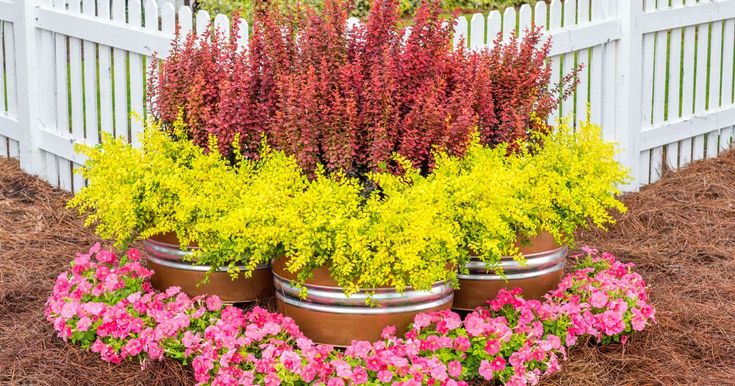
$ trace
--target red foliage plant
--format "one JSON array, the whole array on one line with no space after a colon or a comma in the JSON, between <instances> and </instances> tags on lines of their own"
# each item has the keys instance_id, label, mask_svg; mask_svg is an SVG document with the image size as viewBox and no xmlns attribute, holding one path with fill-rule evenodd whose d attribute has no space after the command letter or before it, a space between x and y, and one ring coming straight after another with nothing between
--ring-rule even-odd
<instances>
[{"instance_id":1,"label":"red foliage plant","mask_svg":"<svg viewBox=\"0 0 735 386\"><path fill-rule=\"evenodd\" d=\"M238 49L234 41L214 32L175 40L169 57L151 70L149 90L151 110L157 118L170 123L182 112L192 140L201 146L208 146L210 136L215 136L222 155L232 156L232 142L237 138L246 157L255 157L263 134L272 146L295 156L301 166L310 174L322 166L328 172L342 170L354 176L392 166L391 158L396 152L427 173L433 167L432 151L441 149L451 154L462 154L474 131L478 131L482 144L514 143L528 139L530 132L546 128L534 122L545 122L562 97L568 96L571 77L567 76L556 88L549 87L551 69L546 59L550 45L539 28L527 30L522 39L515 37L504 44L499 37L492 49L476 51L453 47L453 26L442 19L438 1L425 2L419 9L410 30L399 25L396 0L375 0L366 23L347 25L349 3L345 0L326 0L322 11L306 8L301 12L285 14L273 7L256 10L248 49ZM231 35L237 36L236 24Z\"/></svg>"}]
</instances>

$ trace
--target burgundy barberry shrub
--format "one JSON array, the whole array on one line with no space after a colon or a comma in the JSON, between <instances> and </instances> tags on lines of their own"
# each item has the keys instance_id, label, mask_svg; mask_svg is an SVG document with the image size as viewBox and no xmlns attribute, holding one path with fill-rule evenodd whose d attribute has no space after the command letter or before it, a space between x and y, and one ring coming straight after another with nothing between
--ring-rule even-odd
<instances>
[{"instance_id":1,"label":"burgundy barberry shrub","mask_svg":"<svg viewBox=\"0 0 735 386\"><path fill-rule=\"evenodd\" d=\"M514 36L507 44L497 40L493 49L476 51L453 47L453 25L442 18L439 1L427 1L419 8L410 30L400 25L397 0L375 0L366 23L348 27L349 2L345 0L326 0L322 11L305 7L302 12L284 13L273 7L256 10L248 48L240 51L234 42L214 33L198 38L190 36L182 43L175 41L171 54L160 67L152 67L150 91L151 112L165 122L172 122L180 111L189 127L191 139L201 146L208 146L210 136L215 136L222 155L231 156L232 141L238 139L246 157L256 157L261 137L265 134L271 146L294 156L308 173L322 166L329 172L340 170L358 176L387 167L393 170L399 169L391 160L394 153L400 154L426 173L433 169L432 151L440 149L450 154L463 154L473 131L479 131L482 144L491 145L527 140L531 132L548 129L541 124L569 91L564 89L570 76L555 88L549 85L551 70L546 59L550 46L539 29L529 29L522 39Z\"/></svg>"}]
</instances>

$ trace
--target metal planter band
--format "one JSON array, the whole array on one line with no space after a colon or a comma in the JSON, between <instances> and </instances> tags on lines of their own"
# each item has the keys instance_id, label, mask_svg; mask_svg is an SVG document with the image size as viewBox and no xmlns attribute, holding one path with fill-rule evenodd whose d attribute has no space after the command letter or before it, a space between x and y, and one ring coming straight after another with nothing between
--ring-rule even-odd
<instances>
[{"instance_id":1,"label":"metal planter band","mask_svg":"<svg viewBox=\"0 0 735 386\"><path fill-rule=\"evenodd\" d=\"M532 254L525 255L526 264L522 265L511 258L503 258L499 265L502 269L504 277L493 272L488 272L485 263L478 259L474 259L464 266L469 269L469 274L458 274L459 280L517 280L528 279L549 274L556 271L560 271L564 269L564 262L567 251L567 247L561 247L553 250Z\"/></svg>"},{"instance_id":2,"label":"metal planter band","mask_svg":"<svg viewBox=\"0 0 735 386\"><path fill-rule=\"evenodd\" d=\"M308 296L305 300L299 298L300 289L290 283L292 282L274 273L274 284L277 296L286 303L295 306L323 312L376 314L387 313L412 312L433 308L451 302L453 295L453 290L449 282L439 282L434 284L429 291L417 291L410 288L400 294L393 288L380 288L368 291L361 291L349 296L345 295L341 287L318 286L306 284ZM374 292L372 299L377 305L376 307L367 306L366 301L369 297L368 292Z\"/></svg>"},{"instance_id":3,"label":"metal planter band","mask_svg":"<svg viewBox=\"0 0 735 386\"><path fill-rule=\"evenodd\" d=\"M143 242L145 250L147 253L147 259L154 263L168 268L192 271L205 272L210 270L211 266L207 265L200 265L183 261L184 258L192 254L191 250L181 250L178 246L149 239ZM258 264L255 269L270 269L270 262ZM216 269L215 272L226 272L230 269L225 266ZM247 270L246 266L241 265L236 267L242 270Z\"/></svg>"}]
</instances>

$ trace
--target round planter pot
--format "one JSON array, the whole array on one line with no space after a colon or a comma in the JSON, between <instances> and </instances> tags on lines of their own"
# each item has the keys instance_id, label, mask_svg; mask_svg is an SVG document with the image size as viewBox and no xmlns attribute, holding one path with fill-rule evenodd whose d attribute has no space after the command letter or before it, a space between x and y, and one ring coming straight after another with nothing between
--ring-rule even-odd
<instances>
[{"instance_id":1,"label":"round planter pot","mask_svg":"<svg viewBox=\"0 0 735 386\"><path fill-rule=\"evenodd\" d=\"M279 312L294 319L303 333L317 343L346 347L354 340L363 340L372 341L379 340L382 330L389 325L396 326L398 336L404 333L416 314L430 311L451 309L453 290L448 282L437 282L430 291L416 291L408 288L402 293L396 292L394 288L380 288L374 289L373 301L377 304L373 307L366 305L367 291L361 291L347 297L330 276L327 268L321 268L315 271L312 278L304 285L307 289L307 299L299 299L299 289L291 284L296 275L285 270L285 259L277 259L273 264L273 270L277 307Z\"/></svg>"},{"instance_id":2,"label":"round planter pot","mask_svg":"<svg viewBox=\"0 0 735 386\"><path fill-rule=\"evenodd\" d=\"M492 271L488 272L485 263L475 258L466 265L469 270L468 274L459 274L459 289L455 291L453 306L455 310L470 311L477 307L485 305L487 301L494 298L502 288L512 289L518 287L522 289L524 298L529 299L541 299L549 291L556 288L563 275L567 248L557 245L550 233L542 233L531 240L530 245L519 246L526 260L526 264L522 265L510 257L503 258L500 263L506 279Z\"/></svg>"},{"instance_id":3,"label":"round planter pot","mask_svg":"<svg viewBox=\"0 0 735 386\"><path fill-rule=\"evenodd\" d=\"M233 281L225 266L211 273L207 283L202 283L210 269L209 265L197 265L182 260L186 255L191 254L190 250L181 250L175 235L163 235L143 241L148 267L154 270L154 274L151 279L152 286L159 291L164 291L171 286L179 286L188 296L209 295L218 295L223 302L230 303L250 302L271 297L273 293L273 278L269 263L258 266L250 278L246 278L241 275ZM191 250L197 246L191 246Z\"/></svg>"}]
</instances>

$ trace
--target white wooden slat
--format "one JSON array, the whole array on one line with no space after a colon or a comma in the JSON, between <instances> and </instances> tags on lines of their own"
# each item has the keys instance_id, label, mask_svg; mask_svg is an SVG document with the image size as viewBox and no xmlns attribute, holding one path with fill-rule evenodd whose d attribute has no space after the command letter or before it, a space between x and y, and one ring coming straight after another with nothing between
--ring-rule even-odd
<instances>
[{"instance_id":1,"label":"white wooden slat","mask_svg":"<svg viewBox=\"0 0 735 386\"><path fill-rule=\"evenodd\" d=\"M209 14L206 10L201 10L197 12L195 22L196 33L201 36L207 31L210 26L210 22L211 18Z\"/></svg>"},{"instance_id":2,"label":"white wooden slat","mask_svg":"<svg viewBox=\"0 0 735 386\"><path fill-rule=\"evenodd\" d=\"M8 143L8 153L10 158L12 158L19 159L20 155L20 149L19 142L9 138Z\"/></svg>"},{"instance_id":3,"label":"white wooden slat","mask_svg":"<svg viewBox=\"0 0 735 386\"><path fill-rule=\"evenodd\" d=\"M160 21L158 14L159 9L156 5L155 0L145 0L144 7L144 29L153 32L159 31L159 22ZM147 74L150 69L153 58L145 56L142 58L143 74L143 89L145 93L148 82ZM145 100L143 100L143 110L140 115L140 119L144 119L144 123L149 117L150 113L145 105ZM169 12L173 11L172 5L168 5ZM137 137L134 141L138 141Z\"/></svg>"},{"instance_id":4,"label":"white wooden slat","mask_svg":"<svg viewBox=\"0 0 735 386\"><path fill-rule=\"evenodd\" d=\"M735 131L734 133L735 127L731 126L724 129L720 131L720 140L719 144L720 152L728 150L732 148L732 142L734 137Z\"/></svg>"},{"instance_id":5,"label":"white wooden slat","mask_svg":"<svg viewBox=\"0 0 735 386\"><path fill-rule=\"evenodd\" d=\"M69 76L71 115L71 131L75 138L84 139L84 127L83 90L81 40L71 37L69 39ZM81 13L81 5L79 0L71 0L69 3L69 11L73 13Z\"/></svg>"},{"instance_id":6,"label":"white wooden slat","mask_svg":"<svg viewBox=\"0 0 735 386\"><path fill-rule=\"evenodd\" d=\"M679 146L679 141L671 144L666 145L665 150L665 157L664 159L666 164L665 166L671 170L675 170L678 168Z\"/></svg>"},{"instance_id":7,"label":"white wooden slat","mask_svg":"<svg viewBox=\"0 0 735 386\"><path fill-rule=\"evenodd\" d=\"M601 91L602 97L601 102L603 137L606 140L615 140L617 127L616 116L615 112L616 106L616 95L615 93L616 79L615 75L617 42L609 42L604 45L603 52L603 66L602 73L603 78L601 88L605 91ZM593 104L593 112L594 114L595 108Z\"/></svg>"},{"instance_id":8,"label":"white wooden slat","mask_svg":"<svg viewBox=\"0 0 735 386\"><path fill-rule=\"evenodd\" d=\"M17 105L18 107L16 89L17 85L16 70L16 62L15 57L16 51L15 42L14 25L11 23L3 23L3 33L5 49L5 54L6 96L7 100L6 109L13 117L17 114ZM9 144L9 148L12 148L12 144Z\"/></svg>"},{"instance_id":9,"label":"white wooden slat","mask_svg":"<svg viewBox=\"0 0 735 386\"><path fill-rule=\"evenodd\" d=\"M128 124L129 115L128 108L127 83L127 54L124 50L112 47L112 69L114 116L114 120L115 136L122 137L128 139L130 138ZM125 0L113 0L112 5L112 20L119 23L126 23L125 10Z\"/></svg>"},{"instance_id":10,"label":"white wooden slat","mask_svg":"<svg viewBox=\"0 0 735 386\"><path fill-rule=\"evenodd\" d=\"M549 30L558 29L562 27L562 5L561 0L552 0L550 4L549 11Z\"/></svg>"},{"instance_id":11,"label":"white wooden slat","mask_svg":"<svg viewBox=\"0 0 735 386\"><path fill-rule=\"evenodd\" d=\"M239 49L246 49L249 37L249 26L247 20L241 18L238 22L239 27L238 31L237 44Z\"/></svg>"},{"instance_id":12,"label":"white wooden slat","mask_svg":"<svg viewBox=\"0 0 735 386\"><path fill-rule=\"evenodd\" d=\"M230 36L230 22L227 16L218 13L214 20L214 28L217 32L222 34L225 38Z\"/></svg>"},{"instance_id":13,"label":"white wooden slat","mask_svg":"<svg viewBox=\"0 0 735 386\"><path fill-rule=\"evenodd\" d=\"M67 191L72 191L72 183L71 162L68 160L63 158L59 158L58 161L59 185L60 188Z\"/></svg>"},{"instance_id":14,"label":"white wooden slat","mask_svg":"<svg viewBox=\"0 0 735 386\"><path fill-rule=\"evenodd\" d=\"M0 150L0 156L7 156L7 142L5 137L0 136L0 146L4 146ZM7 109L6 102L4 97L0 97L0 114L5 113ZM0 43L0 66L4 66L5 61L3 45ZM6 82L5 75L5 71L0 70L0 87L4 87ZM5 41L4 40L3 36L4 34L4 26L5 22L0 19L0 42Z\"/></svg>"},{"instance_id":15,"label":"white wooden slat","mask_svg":"<svg viewBox=\"0 0 735 386\"><path fill-rule=\"evenodd\" d=\"M663 122L665 117L666 95L666 87L667 81L666 77L667 67L667 55L668 35L667 31L662 31L655 34L654 41L654 53L653 96L652 117L653 125L655 126Z\"/></svg>"},{"instance_id":16,"label":"white wooden slat","mask_svg":"<svg viewBox=\"0 0 735 386\"><path fill-rule=\"evenodd\" d=\"M577 0L565 0L563 8L563 28L569 28L574 26L576 22L576 10ZM574 113L575 105L574 96L571 96L562 102L561 113L564 116L572 118L572 123L575 127L577 122ZM575 52L571 52L563 56L563 70L562 77L573 72L575 68Z\"/></svg>"},{"instance_id":17,"label":"white wooden slat","mask_svg":"<svg viewBox=\"0 0 735 386\"><path fill-rule=\"evenodd\" d=\"M50 130L54 130L56 126L56 112L55 87L56 83L55 76L55 55L54 36L52 32L44 30L40 30L37 57L38 62L40 65L40 79L42 86L40 87L41 101L42 105L40 110L41 114L41 123L43 129ZM50 0L42 0L39 5L49 7L51 4Z\"/></svg>"},{"instance_id":18,"label":"white wooden slat","mask_svg":"<svg viewBox=\"0 0 735 386\"><path fill-rule=\"evenodd\" d=\"M641 79L642 83L641 102L641 125L645 127L651 125L653 83L654 67L654 50L655 34L645 34L642 39L642 70ZM661 166L655 164L655 158L652 150L649 150L641 152L641 160L639 172L642 183L650 183L652 179L656 177L652 171L656 169L656 166ZM655 0L644 0L644 9L649 10L655 8Z\"/></svg>"},{"instance_id":19,"label":"white wooden slat","mask_svg":"<svg viewBox=\"0 0 735 386\"><path fill-rule=\"evenodd\" d=\"M58 162L57 157L53 154L49 152L45 152L45 158L46 162L45 165L45 169L46 173L45 180L54 187L59 187L59 179Z\"/></svg>"},{"instance_id":20,"label":"white wooden slat","mask_svg":"<svg viewBox=\"0 0 735 386\"><path fill-rule=\"evenodd\" d=\"M581 26L590 23L590 7L589 0L577 0L577 26Z\"/></svg>"},{"instance_id":21,"label":"white wooden slat","mask_svg":"<svg viewBox=\"0 0 735 386\"><path fill-rule=\"evenodd\" d=\"M478 12L471 17L469 25L470 30L469 35L469 47L474 50L480 49L481 47L485 46L485 19L483 15ZM465 18L462 19L466 20Z\"/></svg>"},{"instance_id":22,"label":"white wooden slat","mask_svg":"<svg viewBox=\"0 0 735 386\"><path fill-rule=\"evenodd\" d=\"M603 104L602 100L603 90L603 66L604 44L595 46L591 50L589 61L590 86L589 105L591 121L598 124L602 124L602 114ZM605 10L603 1L598 0L592 2L591 15L591 21L596 22L604 19L605 15Z\"/></svg>"},{"instance_id":23,"label":"white wooden slat","mask_svg":"<svg viewBox=\"0 0 735 386\"><path fill-rule=\"evenodd\" d=\"M695 27L688 27L684 29L683 41L682 70L682 81L681 85L682 89L682 101L681 103L682 117L687 117L691 116L694 110L693 106L694 102L695 53L696 37L696 31Z\"/></svg>"},{"instance_id":24,"label":"white wooden slat","mask_svg":"<svg viewBox=\"0 0 735 386\"><path fill-rule=\"evenodd\" d=\"M161 31L168 32L174 32L176 23L175 9L173 8L172 4L168 3L162 6L161 13Z\"/></svg>"},{"instance_id":25,"label":"white wooden slat","mask_svg":"<svg viewBox=\"0 0 735 386\"><path fill-rule=\"evenodd\" d=\"M723 28L723 54L722 61L723 65L722 70L722 84L721 103L724 107L733 103L733 73L735 69L733 65L735 46L735 20L731 19L725 21Z\"/></svg>"},{"instance_id":26,"label":"white wooden slat","mask_svg":"<svg viewBox=\"0 0 735 386\"><path fill-rule=\"evenodd\" d=\"M707 134L701 134L703 135L698 135L692 138L692 160L694 161L703 159L705 156L705 152L706 140Z\"/></svg>"},{"instance_id":27,"label":"white wooden slat","mask_svg":"<svg viewBox=\"0 0 735 386\"><path fill-rule=\"evenodd\" d=\"M466 47L469 41L467 35L468 27L468 23L466 17L460 16L457 20L455 24L454 29L453 41L454 47L458 47L461 42ZM242 28L241 31L242 34Z\"/></svg>"},{"instance_id":28,"label":"white wooden slat","mask_svg":"<svg viewBox=\"0 0 735 386\"><path fill-rule=\"evenodd\" d=\"M56 91L56 130L60 132L69 132L68 89L68 82L67 61L68 63L66 37L62 35L55 34L55 69Z\"/></svg>"},{"instance_id":29,"label":"white wooden slat","mask_svg":"<svg viewBox=\"0 0 735 386\"><path fill-rule=\"evenodd\" d=\"M530 5L526 4L523 4L520 9L519 13L518 22L518 31L519 37L523 37L528 31L531 27L533 23L532 9Z\"/></svg>"},{"instance_id":30,"label":"white wooden slat","mask_svg":"<svg viewBox=\"0 0 735 386\"><path fill-rule=\"evenodd\" d=\"M669 76L669 88L667 112L667 119L670 120L680 117L680 88L682 79L681 74L681 66L682 38L683 31L680 29L671 30L669 46L669 66L668 70Z\"/></svg>"},{"instance_id":31,"label":"white wooden slat","mask_svg":"<svg viewBox=\"0 0 735 386\"><path fill-rule=\"evenodd\" d=\"M179 16L178 21L180 28L180 33L183 38L192 31L193 27L193 17L192 12L190 7L186 6L182 6L179 10Z\"/></svg>"},{"instance_id":32,"label":"white wooden slat","mask_svg":"<svg viewBox=\"0 0 735 386\"><path fill-rule=\"evenodd\" d=\"M8 141L7 137L0 135L0 157L4 157L8 158L9 157L8 148Z\"/></svg>"},{"instance_id":33,"label":"white wooden slat","mask_svg":"<svg viewBox=\"0 0 735 386\"><path fill-rule=\"evenodd\" d=\"M708 58L709 36L709 24L701 24L697 26L696 45L696 64L695 77L694 112L699 113L705 111L708 102L707 89L707 72ZM692 156L693 160L699 160L705 158L706 135L699 135L693 138L692 145Z\"/></svg>"},{"instance_id":34,"label":"white wooden slat","mask_svg":"<svg viewBox=\"0 0 735 386\"><path fill-rule=\"evenodd\" d=\"M72 192L75 194L79 192L85 185L85 181L83 177L78 173L78 169L82 166L75 163L71 163L72 168Z\"/></svg>"},{"instance_id":35,"label":"white wooden slat","mask_svg":"<svg viewBox=\"0 0 735 386\"><path fill-rule=\"evenodd\" d=\"M566 28L570 28L576 25L577 21L577 0L565 0L563 6L563 26Z\"/></svg>"},{"instance_id":36,"label":"white wooden slat","mask_svg":"<svg viewBox=\"0 0 735 386\"><path fill-rule=\"evenodd\" d=\"M487 21L487 46L492 49L497 39L501 32L502 26L502 18L501 14L497 11L492 11L489 15Z\"/></svg>"},{"instance_id":37,"label":"white wooden slat","mask_svg":"<svg viewBox=\"0 0 735 386\"><path fill-rule=\"evenodd\" d=\"M549 9L549 19L548 30L552 31L560 29L562 26L562 4L560 0L552 0ZM560 82L560 77L562 61L563 56L556 56L551 58L550 57L551 75L550 82L552 87ZM549 117L549 124L554 124L554 120L560 119L562 113L561 108L557 108L554 114Z\"/></svg>"},{"instance_id":38,"label":"white wooden slat","mask_svg":"<svg viewBox=\"0 0 735 386\"><path fill-rule=\"evenodd\" d=\"M589 78L589 49L583 49L577 53L577 65L581 67L578 77L579 77L579 83L575 93L576 95L576 121L585 120L587 117L588 96Z\"/></svg>"},{"instance_id":39,"label":"white wooden slat","mask_svg":"<svg viewBox=\"0 0 735 386\"><path fill-rule=\"evenodd\" d=\"M650 153L651 157L650 164L651 162L650 178L649 183L653 183L661 179L663 172L663 158L664 154L663 147L658 147L651 150Z\"/></svg>"},{"instance_id":40,"label":"white wooden slat","mask_svg":"<svg viewBox=\"0 0 735 386\"><path fill-rule=\"evenodd\" d=\"M98 68L99 77L98 81L99 95L99 110L100 132L106 132L114 135L114 114L113 107L112 58L111 60L112 50L110 46L100 44L98 47ZM103 20L111 20L111 9L109 1L100 1L98 4L98 17Z\"/></svg>"},{"instance_id":41,"label":"white wooden slat","mask_svg":"<svg viewBox=\"0 0 735 386\"><path fill-rule=\"evenodd\" d=\"M640 151L639 161L639 165L640 175L636 176L641 184L650 184L650 178L651 150L646 150L641 152Z\"/></svg>"},{"instance_id":42,"label":"white wooden slat","mask_svg":"<svg viewBox=\"0 0 735 386\"><path fill-rule=\"evenodd\" d=\"M548 8L546 2L537 2L534 9L534 27L543 27L544 30L547 29L547 20Z\"/></svg>"},{"instance_id":43,"label":"white wooden slat","mask_svg":"<svg viewBox=\"0 0 735 386\"><path fill-rule=\"evenodd\" d=\"M720 130L707 134L706 142L706 153L705 158L713 158L717 156L719 152L719 138Z\"/></svg>"},{"instance_id":44,"label":"white wooden slat","mask_svg":"<svg viewBox=\"0 0 735 386\"><path fill-rule=\"evenodd\" d=\"M707 89L708 48L709 48L709 24L703 24L698 26L696 40L696 62L695 85L695 113L706 111L706 106L708 102Z\"/></svg>"},{"instance_id":45,"label":"white wooden slat","mask_svg":"<svg viewBox=\"0 0 735 386\"><path fill-rule=\"evenodd\" d=\"M710 50L709 71L709 93L708 110L717 109L720 105L721 70L722 66L721 62L722 56L722 39L723 27L722 22L715 22L711 24ZM707 145L706 150L708 158L716 157L719 151L719 137L720 127L718 130L710 133L707 139Z\"/></svg>"},{"instance_id":46,"label":"white wooden slat","mask_svg":"<svg viewBox=\"0 0 735 386\"><path fill-rule=\"evenodd\" d=\"M84 70L83 79L84 83L85 119L85 132L88 143L99 143L97 108L97 81L96 77L97 67L97 63L96 44L88 41L83 41L83 56ZM91 17L95 16L95 0L83 0L82 7L82 11L84 15Z\"/></svg>"},{"instance_id":47,"label":"white wooden slat","mask_svg":"<svg viewBox=\"0 0 735 386\"><path fill-rule=\"evenodd\" d=\"M642 109L642 123L645 127L651 124L653 89L654 56L655 50L654 44L655 38L655 34L647 34L643 36L643 70L641 78L642 83L641 105ZM644 5L646 10L655 8L656 4L655 0L645 0Z\"/></svg>"},{"instance_id":48,"label":"white wooden slat","mask_svg":"<svg viewBox=\"0 0 735 386\"><path fill-rule=\"evenodd\" d=\"M723 26L722 22L715 22L711 24L710 52L709 71L709 98L708 109L713 109L720 106L720 98L722 59L722 42Z\"/></svg>"},{"instance_id":49,"label":"white wooden slat","mask_svg":"<svg viewBox=\"0 0 735 386\"><path fill-rule=\"evenodd\" d=\"M140 54L134 53L128 53L129 61L129 81L130 103L130 130L131 134L130 139L132 144L139 145L139 135L143 132L144 102L144 75L143 58ZM142 27L142 8L140 0L128 0L128 22L132 27L137 28Z\"/></svg>"},{"instance_id":50,"label":"white wooden slat","mask_svg":"<svg viewBox=\"0 0 735 386\"><path fill-rule=\"evenodd\" d=\"M503 13L503 40L507 42L510 36L516 32L516 13L515 8L511 7L507 7Z\"/></svg>"},{"instance_id":51,"label":"white wooden slat","mask_svg":"<svg viewBox=\"0 0 735 386\"><path fill-rule=\"evenodd\" d=\"M146 30L153 32L159 31L159 8L157 5L155 0L144 0L143 3L144 25ZM174 8L168 8L171 10Z\"/></svg>"}]
</instances>

